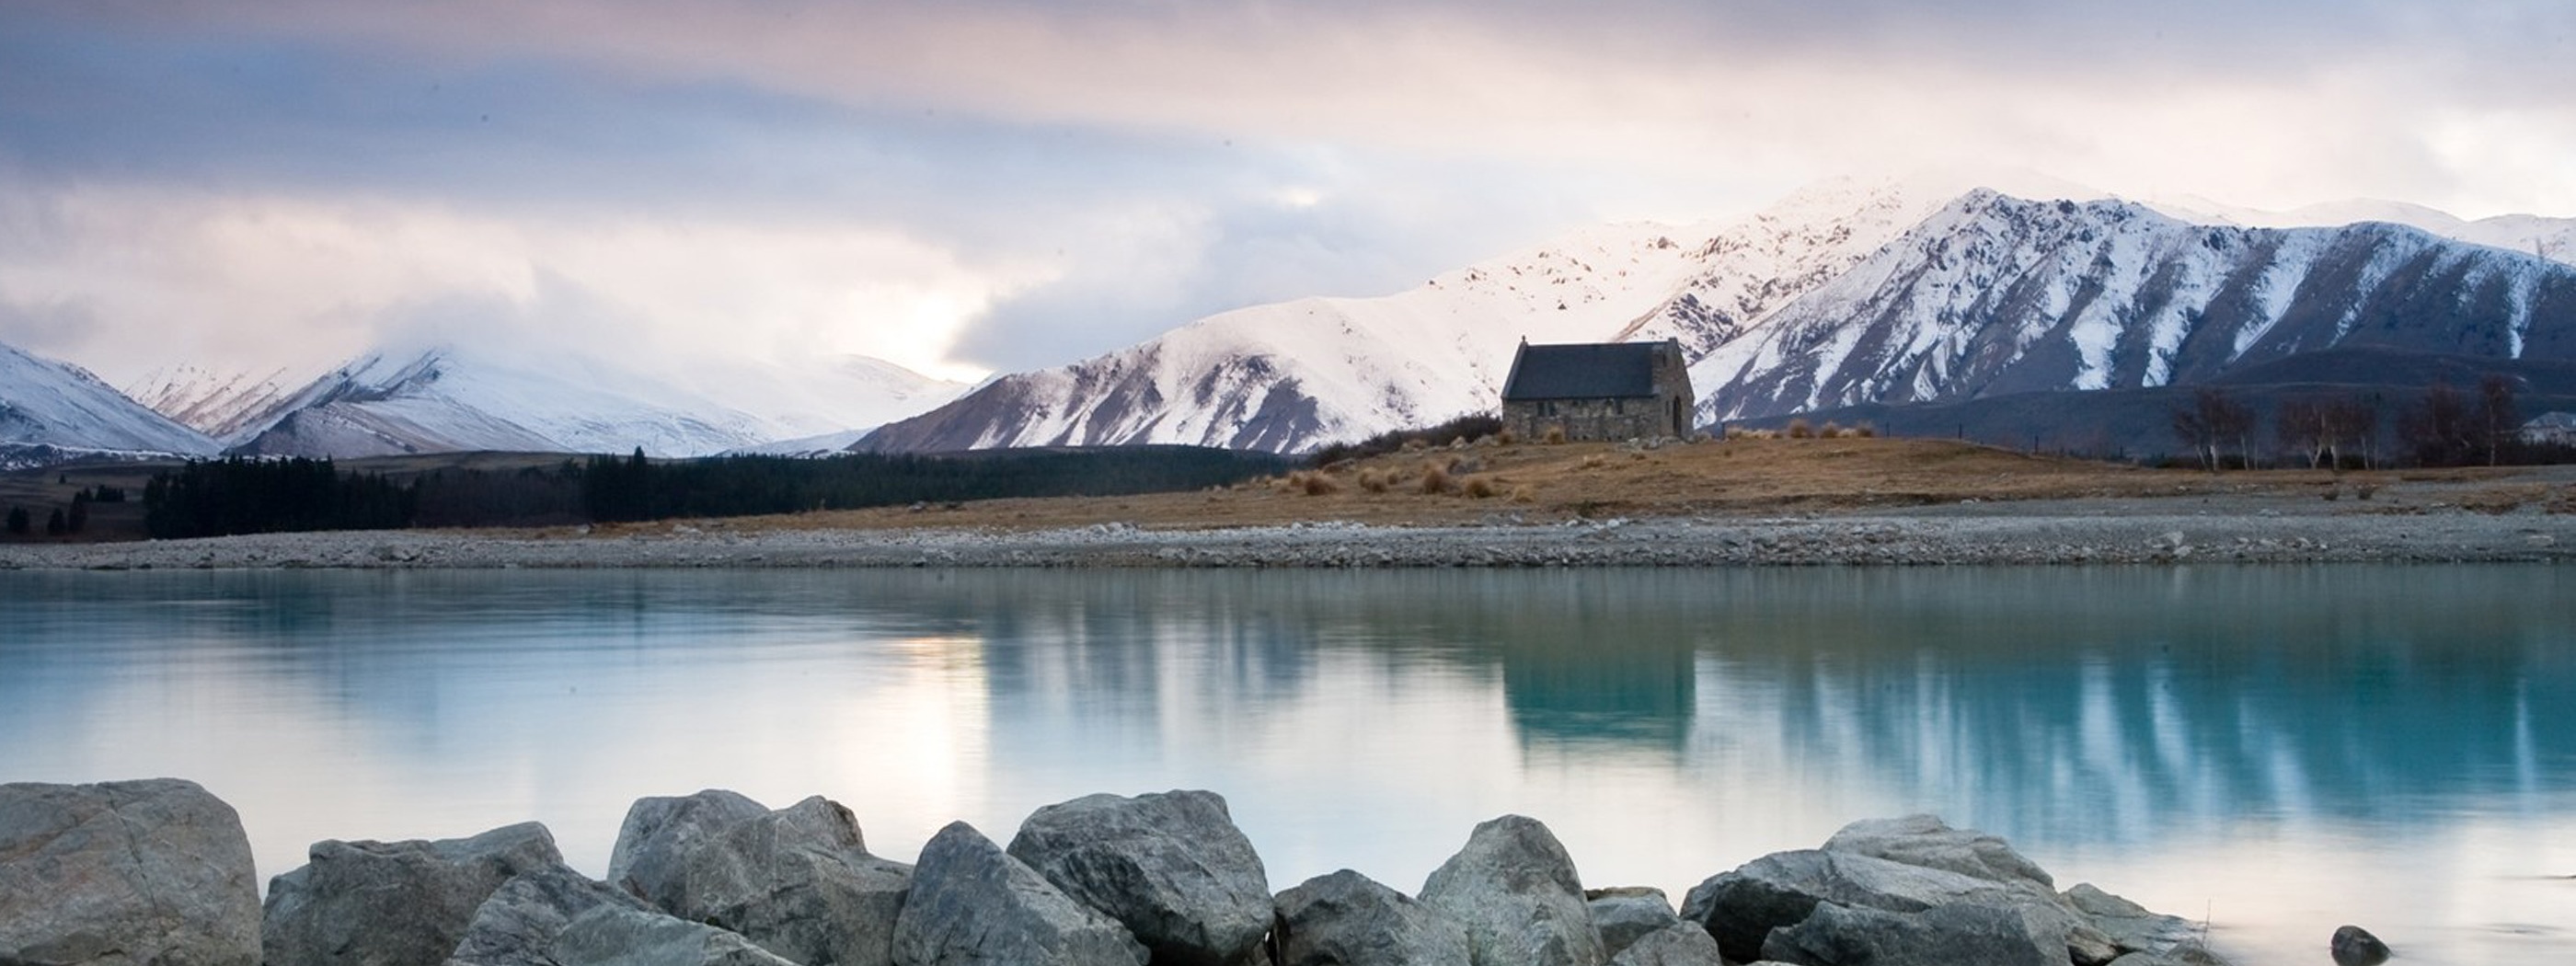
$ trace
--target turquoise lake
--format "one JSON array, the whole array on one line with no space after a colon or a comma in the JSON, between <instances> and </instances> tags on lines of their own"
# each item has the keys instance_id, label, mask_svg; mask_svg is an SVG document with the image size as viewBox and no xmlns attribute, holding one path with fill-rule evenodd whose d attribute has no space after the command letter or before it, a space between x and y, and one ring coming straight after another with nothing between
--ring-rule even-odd
<instances>
[{"instance_id":1,"label":"turquoise lake","mask_svg":"<svg viewBox=\"0 0 2576 966\"><path fill-rule=\"evenodd\" d=\"M1088 793L1207 788L1225 795L1279 888L1346 866L1412 893L1479 821L1511 811L1543 819L1569 847L1588 886L1657 885L1672 895L1770 851L1816 846L1848 820L1925 811L2006 836L2067 886L2083 881L2209 925L2214 943L2243 963L2323 963L2326 936L2346 921L2373 929L2414 965L2576 961L2576 570L2496 565L2020 569L1576 570L1484 572L773 571L0 573L0 781L88 781L175 774L199 781L242 811L264 878L291 869L316 838L449 838L528 818L546 822L577 869L600 875L625 808L635 797L731 787L777 807L820 793L852 807L874 852L907 861L938 826L961 817L1003 842L1034 807Z\"/></svg>"}]
</instances>

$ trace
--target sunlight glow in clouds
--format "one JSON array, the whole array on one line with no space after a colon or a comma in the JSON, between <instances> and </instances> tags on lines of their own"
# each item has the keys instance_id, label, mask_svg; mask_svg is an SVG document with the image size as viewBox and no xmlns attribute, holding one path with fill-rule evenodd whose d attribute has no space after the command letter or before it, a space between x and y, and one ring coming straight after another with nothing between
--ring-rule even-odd
<instances>
[{"instance_id":1,"label":"sunlight glow in clouds","mask_svg":"<svg viewBox=\"0 0 2576 966\"><path fill-rule=\"evenodd\" d=\"M865 352L948 377L1065 363L1231 307L1308 295L1368 295L1603 219L1692 221L1746 212L1816 178L1941 168L2034 170L2128 197L2199 195L2274 210L2359 196L2414 201L2461 215L2576 211L2576 7L2559 0L2294 0L2280 4L1857 0L1830 5L1700 1L1177 3L478 0L155 3L24 0L0 10L0 286L0 340L86 364L115 381L172 362L317 368L424 326L529 330L651 354Z\"/></svg>"}]
</instances>

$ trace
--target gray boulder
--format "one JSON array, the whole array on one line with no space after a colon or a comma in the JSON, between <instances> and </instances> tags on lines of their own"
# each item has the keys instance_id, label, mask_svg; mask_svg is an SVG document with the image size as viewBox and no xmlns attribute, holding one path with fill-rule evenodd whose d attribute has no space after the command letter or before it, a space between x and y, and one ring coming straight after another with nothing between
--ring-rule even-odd
<instances>
[{"instance_id":1,"label":"gray boulder","mask_svg":"<svg viewBox=\"0 0 2576 966\"><path fill-rule=\"evenodd\" d=\"M1610 960L1610 966L1723 966L1724 961L1715 940L1701 927L1676 919L1671 925L1647 934L1630 943Z\"/></svg>"},{"instance_id":2,"label":"gray boulder","mask_svg":"<svg viewBox=\"0 0 2576 966\"><path fill-rule=\"evenodd\" d=\"M271 879L262 934L266 966L437 966L455 950L483 904L513 877L563 864L552 837L542 825L528 821L465 839L391 842L326 840L310 847L308 865Z\"/></svg>"},{"instance_id":3,"label":"gray boulder","mask_svg":"<svg viewBox=\"0 0 2576 966\"><path fill-rule=\"evenodd\" d=\"M1070 896L1119 920L1147 948L1156 966L1231 966L1256 956L1269 929L1273 910L1265 870L1247 837L1233 824L1223 797L1207 791L1176 791L1133 797L1093 795L1039 809L1027 819L1006 850Z\"/></svg>"},{"instance_id":4,"label":"gray boulder","mask_svg":"<svg viewBox=\"0 0 2576 966\"><path fill-rule=\"evenodd\" d=\"M1905 914L1824 903L1798 924L1770 932L1761 950L1764 959L1809 966L1954 966L1973 963L1982 966L2068 966L2068 950L2046 922L2035 921L2031 908L1990 905L1944 905Z\"/></svg>"},{"instance_id":5,"label":"gray boulder","mask_svg":"<svg viewBox=\"0 0 2576 966\"><path fill-rule=\"evenodd\" d=\"M686 880L685 873L676 869L702 842L739 823L768 814L769 809L750 798L729 790L707 789L685 797L645 797L631 804L613 847L606 882L640 896L656 906L665 906L665 896L656 894Z\"/></svg>"},{"instance_id":6,"label":"gray boulder","mask_svg":"<svg viewBox=\"0 0 2576 966\"><path fill-rule=\"evenodd\" d=\"M567 925L551 949L557 966L796 966L736 933L647 910L615 905L599 905L578 916Z\"/></svg>"},{"instance_id":7,"label":"gray boulder","mask_svg":"<svg viewBox=\"0 0 2576 966\"><path fill-rule=\"evenodd\" d=\"M2055 894L2052 876L1999 837L1974 830L1954 829L1936 815L1918 814L1900 818L1863 820L1846 825L1823 845L1825 851L1872 856L1909 865L1945 870L1989 881L2027 884L2044 894Z\"/></svg>"},{"instance_id":8,"label":"gray boulder","mask_svg":"<svg viewBox=\"0 0 2576 966\"><path fill-rule=\"evenodd\" d=\"M1507 815L1477 825L1464 848L1431 874L1421 892L1421 900L1466 925L1475 966L1598 966L1608 959L1591 919L1577 871L1562 845L1542 823L1524 816Z\"/></svg>"},{"instance_id":9,"label":"gray boulder","mask_svg":"<svg viewBox=\"0 0 2576 966\"><path fill-rule=\"evenodd\" d=\"M1351 870L1345 869L1309 880L1276 896L1273 934L1278 966L1471 966L1472 957L1466 928L1443 913Z\"/></svg>"},{"instance_id":10,"label":"gray boulder","mask_svg":"<svg viewBox=\"0 0 2576 966\"><path fill-rule=\"evenodd\" d=\"M1916 913L1942 906L1988 906L2029 913L2029 919L2054 936L2062 957L2090 964L2106 962L2117 954L2106 938L2052 896L2040 896L2021 883L2007 883L1855 853L1811 850L1776 853L1705 881L1687 895L1681 917L1706 927L1730 960L1742 962L1763 958L1763 944L1774 929L1798 925L1822 904L1897 913Z\"/></svg>"},{"instance_id":11,"label":"gray boulder","mask_svg":"<svg viewBox=\"0 0 2576 966\"><path fill-rule=\"evenodd\" d=\"M596 907L607 906L649 912L643 901L559 864L520 874L502 885L479 908L447 961L447 966L554 966L553 949L557 940L572 921Z\"/></svg>"},{"instance_id":12,"label":"gray boulder","mask_svg":"<svg viewBox=\"0 0 2576 966\"><path fill-rule=\"evenodd\" d=\"M2067 891L2063 897L2066 903L2080 913L2124 954L2141 952L2159 955L2169 954L2198 943L2199 929L2181 917L2158 914L2124 898L2103 891L2086 882Z\"/></svg>"},{"instance_id":13,"label":"gray boulder","mask_svg":"<svg viewBox=\"0 0 2576 966\"><path fill-rule=\"evenodd\" d=\"M33 966L254 966L259 960L259 897L250 849L238 813L195 783L174 778L87 784L0 783L0 962Z\"/></svg>"},{"instance_id":14,"label":"gray boulder","mask_svg":"<svg viewBox=\"0 0 2576 966\"><path fill-rule=\"evenodd\" d=\"M1586 893L1589 915L1602 940L1605 952L1615 958L1624 950L1643 937L1681 922L1667 896L1662 890L1650 887L1618 887L1607 889L1591 890Z\"/></svg>"},{"instance_id":15,"label":"gray boulder","mask_svg":"<svg viewBox=\"0 0 2576 966\"><path fill-rule=\"evenodd\" d=\"M2392 955L2391 948L2364 928L2354 925L2344 925L2335 932L2330 941L2330 956L2338 966L2375 966L2388 960Z\"/></svg>"},{"instance_id":16,"label":"gray boulder","mask_svg":"<svg viewBox=\"0 0 2576 966\"><path fill-rule=\"evenodd\" d=\"M894 961L910 966L1049 963L1058 966L1142 966L1148 954L1121 923L1073 899L962 820L947 825L924 846L914 870L912 890L897 919L893 940Z\"/></svg>"},{"instance_id":17,"label":"gray boulder","mask_svg":"<svg viewBox=\"0 0 2576 966\"><path fill-rule=\"evenodd\" d=\"M687 799L640 800L631 810L617 852L625 857L625 885L670 915L738 932L779 956L810 966L886 966L892 962L892 932L910 884L910 866L869 855L852 812L819 795L777 811L745 812L741 806L751 800L726 792L704 792ZM638 836L631 848L624 837L629 830Z\"/></svg>"}]
</instances>

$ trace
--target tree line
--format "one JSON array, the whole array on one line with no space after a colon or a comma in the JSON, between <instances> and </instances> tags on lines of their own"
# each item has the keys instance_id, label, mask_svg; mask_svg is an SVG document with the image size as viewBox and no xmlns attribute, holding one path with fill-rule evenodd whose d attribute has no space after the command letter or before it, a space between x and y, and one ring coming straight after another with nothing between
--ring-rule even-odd
<instances>
[{"instance_id":1,"label":"tree line","mask_svg":"<svg viewBox=\"0 0 2576 966\"><path fill-rule=\"evenodd\" d=\"M55 538L87 532L92 504L101 503L124 503L128 495L123 488L101 483L94 487L84 487L75 493L67 507L51 507L43 529L47 536ZM0 523L0 530L11 536L30 536L35 528L32 512L21 506L11 506Z\"/></svg>"},{"instance_id":2,"label":"tree line","mask_svg":"<svg viewBox=\"0 0 2576 966\"><path fill-rule=\"evenodd\" d=\"M144 489L146 530L155 539L303 530L546 525L771 514L1016 497L1106 496L1205 488L1283 471L1289 460L1270 454L1187 447L1152 446L1075 450L1011 450L935 456L852 453L823 459L753 456L656 461L637 451L627 457L595 456L517 470L440 469L398 483L379 474L343 471L326 459L228 459L191 462L175 471L156 474Z\"/></svg>"},{"instance_id":3,"label":"tree line","mask_svg":"<svg viewBox=\"0 0 2576 966\"><path fill-rule=\"evenodd\" d=\"M2378 468L2399 462L2426 467L2517 464L2564 461L2574 455L2566 446L2526 441L2514 383L2506 377L2491 375L2482 380L2473 394L2438 382L2396 413L2393 439L2384 436L2388 402L2377 392L2291 397L2274 407L2268 440L2284 458L2314 468ZM2192 449L2194 461L2210 470L2254 467L2264 428L2256 409L2216 387L2203 387L2170 413L2173 434Z\"/></svg>"}]
</instances>

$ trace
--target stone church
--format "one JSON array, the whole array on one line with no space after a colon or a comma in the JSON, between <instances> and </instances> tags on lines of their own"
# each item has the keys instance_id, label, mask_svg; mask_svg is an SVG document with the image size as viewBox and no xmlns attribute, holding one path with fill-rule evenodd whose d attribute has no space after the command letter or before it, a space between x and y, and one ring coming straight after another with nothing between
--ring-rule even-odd
<instances>
[{"instance_id":1,"label":"stone church","mask_svg":"<svg viewBox=\"0 0 2576 966\"><path fill-rule=\"evenodd\" d=\"M1568 440L1618 440L1665 437L1688 438L1693 428L1694 396L1681 347L1675 339L1661 342L1582 344L1520 344L1502 392L1504 426L1526 440L1544 439L1551 427L1561 429Z\"/></svg>"}]
</instances>

